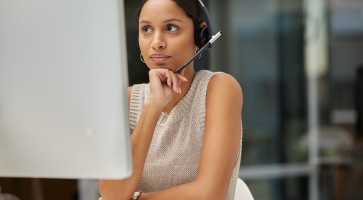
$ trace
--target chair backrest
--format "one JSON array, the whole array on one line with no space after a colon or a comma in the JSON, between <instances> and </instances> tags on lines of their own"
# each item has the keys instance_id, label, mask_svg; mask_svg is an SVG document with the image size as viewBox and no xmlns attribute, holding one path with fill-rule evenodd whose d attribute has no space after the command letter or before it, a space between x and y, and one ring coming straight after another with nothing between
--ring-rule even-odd
<instances>
[{"instance_id":1,"label":"chair backrest","mask_svg":"<svg viewBox=\"0 0 363 200\"><path fill-rule=\"evenodd\" d=\"M235 195L235 200L254 200L254 199L249 189L245 183L242 179L238 178L236 186Z\"/></svg>"}]
</instances>

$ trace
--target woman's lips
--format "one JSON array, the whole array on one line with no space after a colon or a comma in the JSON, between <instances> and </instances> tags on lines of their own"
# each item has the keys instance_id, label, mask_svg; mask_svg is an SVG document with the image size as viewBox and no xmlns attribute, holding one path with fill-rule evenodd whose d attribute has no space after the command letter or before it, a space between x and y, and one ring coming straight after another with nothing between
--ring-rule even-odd
<instances>
[{"instance_id":1,"label":"woman's lips","mask_svg":"<svg viewBox=\"0 0 363 200\"><path fill-rule=\"evenodd\" d=\"M149 57L155 62L162 62L170 58L172 56L167 56L163 54L153 54Z\"/></svg>"}]
</instances>

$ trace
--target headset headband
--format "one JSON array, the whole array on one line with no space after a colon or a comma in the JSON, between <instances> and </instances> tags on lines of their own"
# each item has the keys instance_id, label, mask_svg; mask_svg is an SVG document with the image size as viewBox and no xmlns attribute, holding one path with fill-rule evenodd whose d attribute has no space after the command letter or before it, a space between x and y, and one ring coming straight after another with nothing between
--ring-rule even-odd
<instances>
[{"instance_id":1,"label":"headset headband","mask_svg":"<svg viewBox=\"0 0 363 200\"><path fill-rule=\"evenodd\" d=\"M210 16L208 9L207 9L201 0L198 0L202 8L203 13L206 21L208 32L208 41L212 38L214 31L213 33L213 28L212 24L210 20L211 19ZM211 45L209 48L210 48L213 46Z\"/></svg>"},{"instance_id":2,"label":"headset headband","mask_svg":"<svg viewBox=\"0 0 363 200\"><path fill-rule=\"evenodd\" d=\"M201 4L203 13L205 17L208 30L209 34L209 39L208 37L209 41L211 39L213 34L214 34L213 29L212 22L211 24L210 18L211 20L210 15L208 9L207 9L201 0L198 0L200 3Z\"/></svg>"}]
</instances>

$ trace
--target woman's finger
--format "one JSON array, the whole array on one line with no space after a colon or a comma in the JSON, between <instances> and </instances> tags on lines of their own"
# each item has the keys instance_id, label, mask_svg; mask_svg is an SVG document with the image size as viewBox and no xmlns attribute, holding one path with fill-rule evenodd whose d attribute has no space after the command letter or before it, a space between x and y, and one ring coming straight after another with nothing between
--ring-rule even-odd
<instances>
[{"instance_id":1,"label":"woman's finger","mask_svg":"<svg viewBox=\"0 0 363 200\"><path fill-rule=\"evenodd\" d=\"M181 70L180 73L176 73L176 77L177 76L179 80L178 81L179 88L182 88L180 86L183 81L187 81L187 80L184 76L185 68Z\"/></svg>"},{"instance_id":2,"label":"woman's finger","mask_svg":"<svg viewBox=\"0 0 363 200\"><path fill-rule=\"evenodd\" d=\"M178 81L178 79L175 73L173 72L169 73L172 75L173 84L173 88L175 92L179 93L178 88L178 84L179 86Z\"/></svg>"},{"instance_id":3,"label":"woman's finger","mask_svg":"<svg viewBox=\"0 0 363 200\"><path fill-rule=\"evenodd\" d=\"M168 78L169 82L169 85L172 89L174 87L173 80L173 74L172 76L173 72L167 69L166 69L169 76L169 80Z\"/></svg>"},{"instance_id":4,"label":"woman's finger","mask_svg":"<svg viewBox=\"0 0 363 200\"><path fill-rule=\"evenodd\" d=\"M169 70L165 69L167 70L157 70L158 73L156 73L162 83L165 82L167 83L169 87L171 87L172 79L172 77L170 73L169 74Z\"/></svg>"},{"instance_id":5,"label":"woman's finger","mask_svg":"<svg viewBox=\"0 0 363 200\"><path fill-rule=\"evenodd\" d=\"M183 75L176 73L176 75L178 78L179 79L182 81L187 81L187 80Z\"/></svg>"}]
</instances>

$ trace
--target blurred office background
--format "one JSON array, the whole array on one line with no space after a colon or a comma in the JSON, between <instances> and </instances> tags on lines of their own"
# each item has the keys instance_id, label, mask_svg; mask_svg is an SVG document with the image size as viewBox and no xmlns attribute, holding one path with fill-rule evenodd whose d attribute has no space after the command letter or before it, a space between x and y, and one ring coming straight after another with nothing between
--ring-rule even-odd
<instances>
[{"instance_id":1,"label":"blurred office background","mask_svg":"<svg viewBox=\"0 0 363 200\"><path fill-rule=\"evenodd\" d=\"M221 30L224 34L216 42L213 48L202 55L203 59L195 62L195 70L208 69L212 71L222 71L233 75L240 83L244 96L244 103L242 115L244 135L240 176L247 184L256 200L300 200L363 199L363 121L363 0L203 0L211 14L215 32ZM135 11L140 1L129 0L125 2L127 13L127 27L130 85L148 81L148 68L139 59L140 52L137 41L138 29L133 20Z\"/></svg>"},{"instance_id":2,"label":"blurred office background","mask_svg":"<svg viewBox=\"0 0 363 200\"><path fill-rule=\"evenodd\" d=\"M213 49L203 52L202 59L195 62L196 71L204 69L229 73L239 81L244 94L244 103L242 115L244 133L240 176L247 184L256 200L332 200L354 200L363 199L363 113L363 0L203 0L211 14L215 32L221 30L224 34L215 43ZM22 199L36 200L38 194L32 194L25 185L31 184L35 187L43 187L43 199L91 199L97 196L97 183L93 182L86 183L74 180L43 179L39 182L31 179L3 179L0 180L4 190L17 195ZM129 77L130 85L148 82L148 68L139 58L140 52L138 44L138 28L134 20L135 12L142 0L125 0Z\"/></svg>"},{"instance_id":3,"label":"blurred office background","mask_svg":"<svg viewBox=\"0 0 363 200\"><path fill-rule=\"evenodd\" d=\"M223 35L216 42L213 48L202 55L203 59L195 62L195 70L208 69L212 71L222 71L230 74L238 80L243 90L244 100L242 115L244 133L240 176L247 184L256 200L300 200L363 199L363 121L363 0L203 0L211 14L215 32L223 30ZM130 85L148 81L148 68L139 60L138 30L133 18L140 1L126 0L127 33Z\"/></svg>"}]
</instances>

